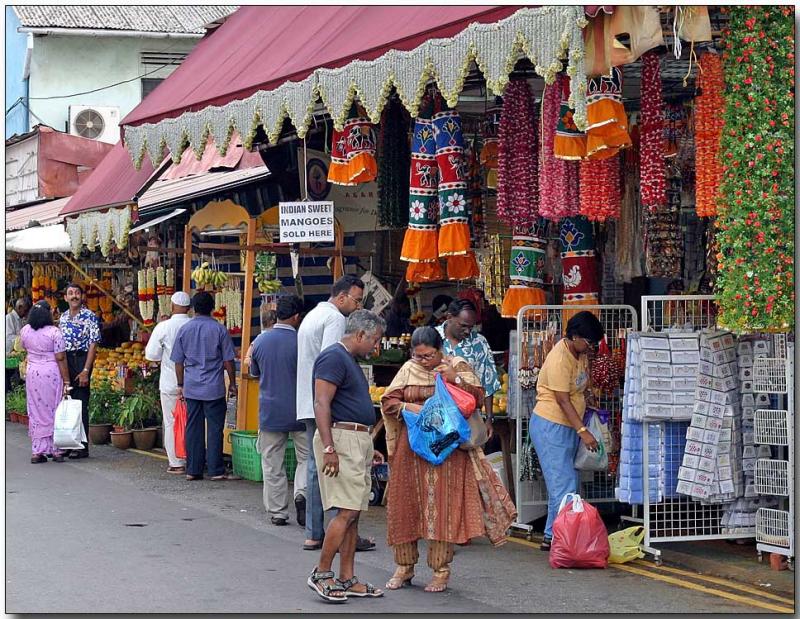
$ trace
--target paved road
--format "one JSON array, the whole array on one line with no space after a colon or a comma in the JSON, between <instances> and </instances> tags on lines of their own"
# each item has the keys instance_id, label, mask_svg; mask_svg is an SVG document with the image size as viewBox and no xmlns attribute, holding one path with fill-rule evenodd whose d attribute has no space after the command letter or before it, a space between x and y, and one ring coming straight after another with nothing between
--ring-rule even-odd
<instances>
[{"instance_id":1,"label":"paved road","mask_svg":"<svg viewBox=\"0 0 800 619\"><path fill-rule=\"evenodd\" d=\"M390 593L378 600L353 600L342 606L324 604L304 584L318 554L302 551L303 530L297 525L279 528L268 524L261 502L261 486L250 482L188 482L165 473L165 461L105 446L93 448L93 456L86 460L30 465L29 442L22 425L6 423L6 613L126 612L163 613L192 612L483 612L610 612L753 612L759 609L616 569L585 571L551 570L545 553L514 542L496 550L483 540L457 550L450 590L443 594L426 594L420 585ZM361 531L378 539L378 551L357 554L357 574L381 587L393 571L391 555L386 546L383 507L369 511ZM418 584L424 584L430 573L423 561Z\"/></svg>"}]
</instances>

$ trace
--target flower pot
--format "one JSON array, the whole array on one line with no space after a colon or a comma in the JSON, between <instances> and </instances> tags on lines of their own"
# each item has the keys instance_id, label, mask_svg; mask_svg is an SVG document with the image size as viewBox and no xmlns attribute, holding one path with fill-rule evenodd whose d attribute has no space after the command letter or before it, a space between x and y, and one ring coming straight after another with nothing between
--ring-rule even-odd
<instances>
[{"instance_id":1,"label":"flower pot","mask_svg":"<svg viewBox=\"0 0 800 619\"><path fill-rule=\"evenodd\" d=\"M111 441L114 446L120 449L129 449L132 445L133 439L133 435L132 431L123 431L119 432L111 431L110 434Z\"/></svg>"},{"instance_id":2,"label":"flower pot","mask_svg":"<svg viewBox=\"0 0 800 619\"><path fill-rule=\"evenodd\" d=\"M151 450L155 445L157 429L153 427L140 430L133 430L133 438L136 448L140 450Z\"/></svg>"},{"instance_id":3,"label":"flower pot","mask_svg":"<svg viewBox=\"0 0 800 619\"><path fill-rule=\"evenodd\" d=\"M89 439L92 445L100 445L107 444L110 440L110 434L112 426L111 424L104 423L102 424L89 424Z\"/></svg>"},{"instance_id":4,"label":"flower pot","mask_svg":"<svg viewBox=\"0 0 800 619\"><path fill-rule=\"evenodd\" d=\"M155 446L158 448L164 448L164 433L163 426L157 426L157 436Z\"/></svg>"},{"instance_id":5,"label":"flower pot","mask_svg":"<svg viewBox=\"0 0 800 619\"><path fill-rule=\"evenodd\" d=\"M20 423L27 426L29 425L29 418L27 414L20 414L18 415Z\"/></svg>"},{"instance_id":6,"label":"flower pot","mask_svg":"<svg viewBox=\"0 0 800 619\"><path fill-rule=\"evenodd\" d=\"M18 423L19 421L19 417L18 413L14 412L9 412L10 421L14 423Z\"/></svg>"},{"instance_id":7,"label":"flower pot","mask_svg":"<svg viewBox=\"0 0 800 619\"><path fill-rule=\"evenodd\" d=\"M122 426L114 425L112 427L113 432L119 432L117 433L125 432L129 431L129 430Z\"/></svg>"}]
</instances>

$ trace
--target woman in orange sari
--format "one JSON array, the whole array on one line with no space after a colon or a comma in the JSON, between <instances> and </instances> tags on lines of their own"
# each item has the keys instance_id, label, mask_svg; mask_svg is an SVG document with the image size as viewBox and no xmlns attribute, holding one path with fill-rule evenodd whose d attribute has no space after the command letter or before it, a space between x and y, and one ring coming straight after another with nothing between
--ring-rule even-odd
<instances>
[{"instance_id":1,"label":"woman in orange sari","mask_svg":"<svg viewBox=\"0 0 800 619\"><path fill-rule=\"evenodd\" d=\"M472 394L480 404L484 399L480 381L463 358L445 358L442 353L442 338L432 327L420 327L411 335L412 359L403 366L382 398L382 414L385 424L391 479L388 485L387 510L387 536L398 568L385 586L389 589L398 589L411 582L419 556L417 545L419 538L428 540L428 565L433 571L433 578L424 589L429 592L442 592L447 588L454 544L463 544L476 537L487 536L495 546L504 544L506 531L516 516L516 511L504 487L479 448L466 451L457 448L439 467L432 465L412 451L402 411L419 412L424 402L434 394L436 376L440 373L446 381Z\"/></svg>"}]
</instances>

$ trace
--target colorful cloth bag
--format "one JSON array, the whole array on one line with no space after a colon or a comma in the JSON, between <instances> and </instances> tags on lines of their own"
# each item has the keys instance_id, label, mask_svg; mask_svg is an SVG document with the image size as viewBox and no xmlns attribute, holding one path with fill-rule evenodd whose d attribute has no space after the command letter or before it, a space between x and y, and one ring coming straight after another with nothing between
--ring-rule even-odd
<instances>
[{"instance_id":1,"label":"colorful cloth bag","mask_svg":"<svg viewBox=\"0 0 800 619\"><path fill-rule=\"evenodd\" d=\"M350 117L345 123L342 131L334 130L332 137L331 156L331 163L328 174L328 182L339 185L350 186L373 181L377 176L376 150L373 126L355 104L351 108Z\"/></svg>"}]
</instances>

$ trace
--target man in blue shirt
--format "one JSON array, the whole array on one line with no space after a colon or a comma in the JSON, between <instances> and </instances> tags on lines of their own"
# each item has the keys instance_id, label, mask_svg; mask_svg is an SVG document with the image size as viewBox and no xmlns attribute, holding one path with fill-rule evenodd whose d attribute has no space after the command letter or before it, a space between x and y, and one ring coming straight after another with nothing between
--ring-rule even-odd
<instances>
[{"instance_id":1,"label":"man in blue shirt","mask_svg":"<svg viewBox=\"0 0 800 619\"><path fill-rule=\"evenodd\" d=\"M207 421L208 473L211 480L222 480L230 478L225 473L223 457L223 431L226 407L223 367L227 371L230 383L228 397L237 397L234 358L234 346L226 328L210 316L214 306L214 297L205 291L196 293L191 302L196 316L179 329L171 353L171 359L175 366L178 397L185 398L187 406L187 423L185 433L187 460L186 469L188 481L202 479L206 460L206 442L204 438L204 421Z\"/></svg>"},{"instance_id":2,"label":"man in blue shirt","mask_svg":"<svg viewBox=\"0 0 800 619\"><path fill-rule=\"evenodd\" d=\"M308 452L305 425L296 420L297 337L297 329L300 323L303 304L299 297L293 295L282 297L278 300L276 312L277 320L273 327L263 331L253 342L249 372L251 376L259 378L259 429L256 447L261 456L263 479L263 497L264 505L273 525L284 526L288 523L288 485L284 461L285 450L290 434L293 441L297 464L294 480L294 501L298 525L305 526L305 507L306 467Z\"/></svg>"}]
</instances>

